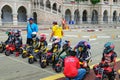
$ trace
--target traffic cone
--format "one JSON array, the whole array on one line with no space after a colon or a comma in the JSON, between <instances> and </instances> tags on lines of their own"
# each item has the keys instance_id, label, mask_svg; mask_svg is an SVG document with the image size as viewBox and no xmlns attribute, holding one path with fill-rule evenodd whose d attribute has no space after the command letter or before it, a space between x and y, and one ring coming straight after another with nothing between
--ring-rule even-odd
<instances>
[{"instance_id":1,"label":"traffic cone","mask_svg":"<svg viewBox=\"0 0 120 80\"><path fill-rule=\"evenodd\" d=\"M82 37L80 36L82 35L78 34L78 38Z\"/></svg>"},{"instance_id":2,"label":"traffic cone","mask_svg":"<svg viewBox=\"0 0 120 80\"><path fill-rule=\"evenodd\" d=\"M112 39L115 39L115 35L113 33L112 35Z\"/></svg>"}]
</instances>

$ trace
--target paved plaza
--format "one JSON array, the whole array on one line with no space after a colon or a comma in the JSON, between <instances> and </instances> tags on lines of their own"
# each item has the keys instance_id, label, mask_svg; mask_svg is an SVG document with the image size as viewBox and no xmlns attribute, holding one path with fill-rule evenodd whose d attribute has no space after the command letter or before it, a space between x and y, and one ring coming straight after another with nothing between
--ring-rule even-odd
<instances>
[{"instance_id":1,"label":"paved plaza","mask_svg":"<svg viewBox=\"0 0 120 80\"><path fill-rule=\"evenodd\" d=\"M0 53L0 80L55 80L51 77L49 76L57 75L56 77L60 78L63 77L63 74L59 73L59 74L52 70L51 66L48 66L44 69L40 68L40 66L37 62L33 64L29 64L27 60L27 58L23 60L21 56L17 57L13 56L15 55L5 56L3 52L1 55ZM100 61L104 47L103 47L106 42L110 41L114 43L115 45L115 50L118 56L117 60L119 60L120 56L120 29L106 28L107 29L102 29L102 31L95 30L97 31L93 32L87 32L87 30L80 29L64 30L64 34L63 41L66 40L70 40L71 42L71 46L73 47L81 40L85 40L89 42L91 44L92 48L91 50L92 54L92 62L90 64L91 66L100 62ZM50 36L51 30L39 30L39 34L41 33L45 33L47 35L48 47L49 48L51 48L51 45L52 43L48 41ZM7 38L7 36L4 31L0 31L0 41L5 41ZM22 31L22 36L24 44L26 40L26 32L24 31ZM49 79L47 78L48 76L49 78ZM86 79L89 80L91 79ZM119 66L118 68L120 68Z\"/></svg>"}]
</instances>

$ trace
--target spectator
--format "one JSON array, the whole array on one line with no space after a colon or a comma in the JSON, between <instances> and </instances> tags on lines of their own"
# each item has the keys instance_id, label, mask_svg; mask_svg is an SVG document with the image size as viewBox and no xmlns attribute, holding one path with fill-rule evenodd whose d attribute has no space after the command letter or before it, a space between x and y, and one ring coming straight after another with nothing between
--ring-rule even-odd
<instances>
[{"instance_id":1,"label":"spectator","mask_svg":"<svg viewBox=\"0 0 120 80\"><path fill-rule=\"evenodd\" d=\"M64 63L64 74L66 78L66 80L72 79L77 80L82 80L84 77L86 73L86 70L81 68L80 67L79 60L76 56L76 52L72 51L70 52L70 56L65 58Z\"/></svg>"},{"instance_id":2,"label":"spectator","mask_svg":"<svg viewBox=\"0 0 120 80\"><path fill-rule=\"evenodd\" d=\"M27 32L27 40L26 44L31 45L32 43L32 35L31 37L32 32L36 32L37 34L38 30L38 25L33 22L33 18L29 18L29 23L27 25L27 30L26 28Z\"/></svg>"},{"instance_id":3,"label":"spectator","mask_svg":"<svg viewBox=\"0 0 120 80\"><path fill-rule=\"evenodd\" d=\"M61 27L56 23L58 22L53 22L52 33L50 39L51 42L51 39L56 37L60 39L60 43L62 41L63 33L62 27Z\"/></svg>"}]
</instances>

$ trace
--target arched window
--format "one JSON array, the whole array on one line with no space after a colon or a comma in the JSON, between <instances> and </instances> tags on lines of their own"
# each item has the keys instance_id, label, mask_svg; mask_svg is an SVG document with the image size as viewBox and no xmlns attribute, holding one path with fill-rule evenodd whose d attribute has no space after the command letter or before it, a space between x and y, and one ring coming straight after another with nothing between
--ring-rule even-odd
<instances>
[{"instance_id":1,"label":"arched window","mask_svg":"<svg viewBox=\"0 0 120 80\"><path fill-rule=\"evenodd\" d=\"M84 10L82 16L82 20L83 22L87 22L87 12L88 11Z\"/></svg>"},{"instance_id":2,"label":"arched window","mask_svg":"<svg viewBox=\"0 0 120 80\"><path fill-rule=\"evenodd\" d=\"M92 21L91 19L92 23L93 24L97 24L98 22L98 12L95 10L93 10L92 13Z\"/></svg>"},{"instance_id":3,"label":"arched window","mask_svg":"<svg viewBox=\"0 0 120 80\"><path fill-rule=\"evenodd\" d=\"M49 0L47 0L46 3L46 7L50 9L51 9L51 4Z\"/></svg>"},{"instance_id":4,"label":"arched window","mask_svg":"<svg viewBox=\"0 0 120 80\"><path fill-rule=\"evenodd\" d=\"M57 11L57 3L54 3L52 7L53 10Z\"/></svg>"},{"instance_id":5,"label":"arched window","mask_svg":"<svg viewBox=\"0 0 120 80\"><path fill-rule=\"evenodd\" d=\"M61 4L58 9L58 12L61 13Z\"/></svg>"},{"instance_id":6,"label":"arched window","mask_svg":"<svg viewBox=\"0 0 120 80\"><path fill-rule=\"evenodd\" d=\"M38 13L34 12L33 13L34 22L37 24L37 14Z\"/></svg>"},{"instance_id":7,"label":"arched window","mask_svg":"<svg viewBox=\"0 0 120 80\"><path fill-rule=\"evenodd\" d=\"M44 6L44 4L43 0L40 0L40 6Z\"/></svg>"},{"instance_id":8,"label":"arched window","mask_svg":"<svg viewBox=\"0 0 120 80\"><path fill-rule=\"evenodd\" d=\"M114 11L113 14L113 21L117 21L117 11Z\"/></svg>"},{"instance_id":9,"label":"arched window","mask_svg":"<svg viewBox=\"0 0 120 80\"><path fill-rule=\"evenodd\" d=\"M71 20L71 13L70 9L67 9L65 12L65 20L69 23Z\"/></svg>"},{"instance_id":10,"label":"arched window","mask_svg":"<svg viewBox=\"0 0 120 80\"><path fill-rule=\"evenodd\" d=\"M26 22L27 20L27 15L26 14L27 12L25 7L21 6L20 8L19 6L17 13L18 11L18 17L17 15L18 22Z\"/></svg>"},{"instance_id":11,"label":"arched window","mask_svg":"<svg viewBox=\"0 0 120 80\"><path fill-rule=\"evenodd\" d=\"M2 9L1 12L2 10L2 15L1 13L2 18L2 22L13 22L13 20L12 9L9 5L5 5Z\"/></svg>"},{"instance_id":12,"label":"arched window","mask_svg":"<svg viewBox=\"0 0 120 80\"><path fill-rule=\"evenodd\" d=\"M80 19L79 10L77 10L79 9L75 10L74 14L74 18L75 24L79 24Z\"/></svg>"},{"instance_id":13,"label":"arched window","mask_svg":"<svg viewBox=\"0 0 120 80\"><path fill-rule=\"evenodd\" d=\"M106 9L103 14L103 20L104 22L108 22L108 11Z\"/></svg>"}]
</instances>

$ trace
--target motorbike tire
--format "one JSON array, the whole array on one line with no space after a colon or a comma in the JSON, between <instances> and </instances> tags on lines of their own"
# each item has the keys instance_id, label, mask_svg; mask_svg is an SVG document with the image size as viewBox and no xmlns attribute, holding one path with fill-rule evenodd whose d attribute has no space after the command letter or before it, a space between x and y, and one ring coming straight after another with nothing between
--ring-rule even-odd
<instances>
[{"instance_id":1,"label":"motorbike tire","mask_svg":"<svg viewBox=\"0 0 120 80\"><path fill-rule=\"evenodd\" d=\"M5 51L5 55L8 56L10 56L10 54L13 54L9 51Z\"/></svg>"},{"instance_id":2,"label":"motorbike tire","mask_svg":"<svg viewBox=\"0 0 120 80\"><path fill-rule=\"evenodd\" d=\"M62 71L62 67L60 66L56 66L55 69L56 72L58 73Z\"/></svg>"},{"instance_id":3,"label":"motorbike tire","mask_svg":"<svg viewBox=\"0 0 120 80\"><path fill-rule=\"evenodd\" d=\"M46 68L47 64L46 62L40 62L41 69L42 68Z\"/></svg>"},{"instance_id":4,"label":"motorbike tire","mask_svg":"<svg viewBox=\"0 0 120 80\"><path fill-rule=\"evenodd\" d=\"M90 73L90 68L91 67L87 66L86 71L87 75L88 74Z\"/></svg>"},{"instance_id":5,"label":"motorbike tire","mask_svg":"<svg viewBox=\"0 0 120 80\"><path fill-rule=\"evenodd\" d=\"M34 58L28 58L28 62L29 64L33 64L34 62Z\"/></svg>"},{"instance_id":6,"label":"motorbike tire","mask_svg":"<svg viewBox=\"0 0 120 80\"><path fill-rule=\"evenodd\" d=\"M26 58L28 56L26 54L22 54L22 58Z\"/></svg>"},{"instance_id":7,"label":"motorbike tire","mask_svg":"<svg viewBox=\"0 0 120 80\"><path fill-rule=\"evenodd\" d=\"M20 49L19 52L21 54L23 54L23 49Z\"/></svg>"}]
</instances>

